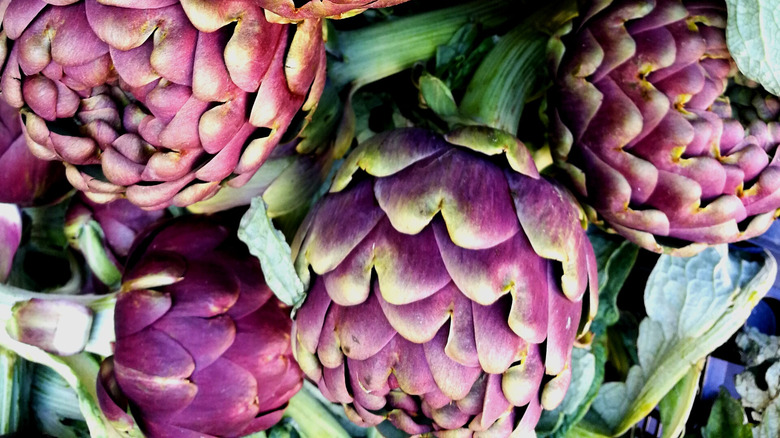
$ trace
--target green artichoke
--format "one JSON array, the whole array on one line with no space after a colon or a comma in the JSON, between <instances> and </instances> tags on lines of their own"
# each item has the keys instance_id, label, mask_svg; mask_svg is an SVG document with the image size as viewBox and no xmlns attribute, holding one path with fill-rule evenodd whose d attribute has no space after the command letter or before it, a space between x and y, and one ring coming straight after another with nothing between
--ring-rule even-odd
<instances>
[{"instance_id":1,"label":"green artichoke","mask_svg":"<svg viewBox=\"0 0 780 438\"><path fill-rule=\"evenodd\" d=\"M613 229L646 249L680 255L694 254L708 245L743 240L760 234L768 228L780 208L780 169L774 164L777 142L762 143L755 136L747 135L736 120L723 119L715 107L735 69L725 42L726 6L722 1L641 0L627 1L589 1L567 36L563 36L556 65L552 115L554 156L570 178L577 194Z\"/></svg>"},{"instance_id":2,"label":"green artichoke","mask_svg":"<svg viewBox=\"0 0 780 438\"><path fill-rule=\"evenodd\" d=\"M23 112L29 148L41 159L65 161L70 182L100 203L123 197L144 208L157 209L171 205L186 206L213 195L223 182L236 187L247 182L287 132L295 135L303 121L315 107L326 81L322 21L315 19L293 24L272 23L265 19L265 11L254 1L155 0L140 2L124 0L91 0L41 1L13 0L4 3L3 31L12 43L0 82L4 99Z\"/></svg>"},{"instance_id":3,"label":"green artichoke","mask_svg":"<svg viewBox=\"0 0 780 438\"><path fill-rule=\"evenodd\" d=\"M139 238L129 256L115 310L115 354L103 362L98 380L98 398L106 417L120 430L129 430L136 420L148 437L182 437L243 436L268 428L280 420L287 401L302 387L302 374L291 352L289 310L276 299L266 283L259 263L229 229L211 218L186 216L166 222Z\"/></svg>"},{"instance_id":4,"label":"green artichoke","mask_svg":"<svg viewBox=\"0 0 780 438\"><path fill-rule=\"evenodd\" d=\"M513 431L520 436L531 434L543 408L552 409L561 401L572 378L571 353L578 332L586 327L596 310L597 284L594 252L580 222L580 212L571 195L559 186L540 177L526 148L509 134L482 128L464 128L443 137L421 129L401 129L380 134L365 142L349 155L335 178L331 191L312 211L296 237L297 269L312 287L293 324L294 353L302 369L329 400L342 403L350 420L367 427L388 419L397 427L411 434L453 430L477 436L507 436ZM506 152L511 168L490 157Z\"/></svg>"}]
</instances>

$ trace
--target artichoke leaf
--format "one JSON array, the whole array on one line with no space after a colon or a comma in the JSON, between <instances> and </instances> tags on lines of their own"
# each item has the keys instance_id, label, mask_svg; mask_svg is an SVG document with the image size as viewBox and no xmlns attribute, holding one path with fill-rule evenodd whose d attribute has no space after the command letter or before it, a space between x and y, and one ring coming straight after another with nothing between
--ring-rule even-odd
<instances>
[{"instance_id":1,"label":"artichoke leaf","mask_svg":"<svg viewBox=\"0 0 780 438\"><path fill-rule=\"evenodd\" d=\"M265 203L261 197L256 197L252 201L249 209L242 218L238 232L238 237L247 245L250 253L259 259L267 283L278 299L288 305L296 307L302 303L305 297L304 285L296 273L291 254L291 249L286 241L283 233L276 229L267 214Z\"/></svg>"},{"instance_id":2,"label":"artichoke leaf","mask_svg":"<svg viewBox=\"0 0 780 438\"><path fill-rule=\"evenodd\" d=\"M711 410L710 415L706 425L702 432L704 438L728 437L741 438L749 438L753 437L750 426L744 422L744 412L738 401L732 398L726 389L722 388Z\"/></svg>"},{"instance_id":3,"label":"artichoke leaf","mask_svg":"<svg viewBox=\"0 0 780 438\"><path fill-rule=\"evenodd\" d=\"M740 71L749 78L759 83L766 89L776 95L780 95L780 37L780 10L777 6L776 0L726 0L728 17L726 32L728 48Z\"/></svg>"},{"instance_id":4,"label":"artichoke leaf","mask_svg":"<svg viewBox=\"0 0 780 438\"><path fill-rule=\"evenodd\" d=\"M685 375L664 397L658 405L660 412L662 428L662 438L674 438L683 436L686 424L691 412L696 396L705 361L703 359L691 366Z\"/></svg>"},{"instance_id":5,"label":"artichoke leaf","mask_svg":"<svg viewBox=\"0 0 780 438\"><path fill-rule=\"evenodd\" d=\"M776 260L767 252L757 254L736 250L729 251L726 245L709 248L691 258L679 258L666 255L661 257L652 272L646 286L644 297L647 316L640 324L637 345L639 363L631 368L625 382L610 382L602 386L586 418L614 436L622 434L647 415L694 365L724 342L743 325L755 304L768 292L777 272Z\"/></svg>"},{"instance_id":6,"label":"artichoke leaf","mask_svg":"<svg viewBox=\"0 0 780 438\"><path fill-rule=\"evenodd\" d=\"M615 324L618 320L620 315L617 305L617 297L636 261L640 248L627 240L606 234L592 226L588 231L588 235L595 252L597 264L599 284L599 308L596 317L591 325L591 331L598 335L605 332L607 328Z\"/></svg>"},{"instance_id":7,"label":"artichoke leaf","mask_svg":"<svg viewBox=\"0 0 780 438\"><path fill-rule=\"evenodd\" d=\"M594 399L603 380L606 354L603 344L603 336L594 342L590 349L576 348L572 351L572 360L571 364L573 379L561 404L555 409L551 411L544 411L536 428L537 435L543 437L563 437L569 430L585 413Z\"/></svg>"}]
</instances>

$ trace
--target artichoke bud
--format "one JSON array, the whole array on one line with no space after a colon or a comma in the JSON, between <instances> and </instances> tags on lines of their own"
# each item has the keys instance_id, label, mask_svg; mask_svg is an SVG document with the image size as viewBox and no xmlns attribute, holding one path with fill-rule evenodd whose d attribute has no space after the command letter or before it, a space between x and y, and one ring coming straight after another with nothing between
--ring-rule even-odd
<instances>
[{"instance_id":1,"label":"artichoke bud","mask_svg":"<svg viewBox=\"0 0 780 438\"><path fill-rule=\"evenodd\" d=\"M594 315L598 299L595 256L580 221L581 211L566 189L540 176L525 145L509 134L485 127L466 127L442 136L420 129L401 129L380 134L360 144L343 162L327 195L315 206L299 232L296 266L300 273L311 272L310 292L295 316L293 328L294 351L303 371L329 400L343 404L347 417L360 426L372 426L388 420L406 433L419 434L456 430L471 433L486 431L502 436L531 434L542 410L559 405L571 380L571 351L580 330Z\"/></svg>"},{"instance_id":2,"label":"artichoke bud","mask_svg":"<svg viewBox=\"0 0 780 438\"><path fill-rule=\"evenodd\" d=\"M137 426L146 436L243 436L269 428L280 420L288 401L302 387L302 374L291 352L289 309L278 301L266 284L260 264L235 236L235 230L223 225L214 217L182 216L161 223L138 238L129 255L114 313L115 334L114 355L103 362L98 383L98 399L104 414L118 427L127 430Z\"/></svg>"},{"instance_id":3,"label":"artichoke bud","mask_svg":"<svg viewBox=\"0 0 780 438\"><path fill-rule=\"evenodd\" d=\"M7 322L6 328L10 336L17 341L38 347L47 352L62 356L66 356L78 353L84 350L89 340L92 327L94 313L90 308L82 304L72 302L66 299L56 300L31 299L16 304L12 310L13 317Z\"/></svg>"},{"instance_id":4,"label":"artichoke bud","mask_svg":"<svg viewBox=\"0 0 780 438\"><path fill-rule=\"evenodd\" d=\"M144 209L157 210L173 205L184 207L212 196L226 183L235 188L247 183L288 132L294 136L300 130L297 121L307 120L316 107L325 83L325 52L321 19L311 18L292 25L267 21L264 8L256 2L163 2L138 6L136 2L84 0L53 4L41 3L32 11L24 0L13 0L3 5L6 36L13 42L0 78L3 98L24 114L26 144L37 157L65 162L65 174L72 185L100 203L125 198Z\"/></svg>"},{"instance_id":5,"label":"artichoke bud","mask_svg":"<svg viewBox=\"0 0 780 438\"><path fill-rule=\"evenodd\" d=\"M776 99L754 101L747 90L727 86L737 72L726 43L726 9L721 1L688 2L662 0L627 4L616 1L586 3L567 34L552 44L554 85L550 98L551 145L554 158L577 195L607 228L649 250L683 256L693 255L710 245L740 241L762 234L771 224L780 206L780 191L773 159L780 137L777 121L760 118L775 115ZM732 96L731 108L723 94Z\"/></svg>"}]
</instances>

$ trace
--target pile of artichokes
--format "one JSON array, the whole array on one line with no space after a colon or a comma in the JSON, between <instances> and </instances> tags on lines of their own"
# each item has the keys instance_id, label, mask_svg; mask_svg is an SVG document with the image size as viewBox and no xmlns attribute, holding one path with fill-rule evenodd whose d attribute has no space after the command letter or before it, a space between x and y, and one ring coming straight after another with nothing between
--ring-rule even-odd
<instances>
[{"instance_id":1,"label":"pile of artichokes","mask_svg":"<svg viewBox=\"0 0 780 438\"><path fill-rule=\"evenodd\" d=\"M726 43L727 10L720 0L596 0L522 4L542 15L507 14L506 1L461 3L449 9L417 0L0 0L0 203L0 277L0 295L36 286L15 274L37 254L68 254L57 259L74 273L60 290L39 290L10 314L16 328L0 338L0 348L35 348L25 359L52 357L89 383L79 393L80 406L97 406L86 425L95 436L243 437L269 430L311 437L345 434L372 427L389 436L531 437L544 411L556 410L580 377L573 363L573 348L592 348L591 324L599 314L599 267L587 227L618 234L648 251L689 258L712 246L746 240L764 233L780 213L780 169L774 157L780 142L780 99L739 71ZM517 39L519 57L500 57L507 34L535 38L534 52ZM250 227L265 227L265 235L245 237ZM494 86L510 99L488 99ZM244 214L250 201L262 220ZM526 33L511 34L518 22Z\"/></svg>"}]
</instances>

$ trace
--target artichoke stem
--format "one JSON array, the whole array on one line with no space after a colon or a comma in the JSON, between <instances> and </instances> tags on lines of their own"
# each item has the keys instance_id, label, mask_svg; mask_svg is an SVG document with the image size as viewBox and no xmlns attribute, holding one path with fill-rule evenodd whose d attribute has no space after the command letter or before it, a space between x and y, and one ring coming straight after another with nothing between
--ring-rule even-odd
<instances>
[{"instance_id":1,"label":"artichoke stem","mask_svg":"<svg viewBox=\"0 0 780 438\"><path fill-rule=\"evenodd\" d=\"M558 27L576 15L576 4L569 0L551 0L548 5L525 18L512 30L503 36L482 62L472 78L460 105L461 114L485 125L517 135L518 127L525 102L530 99L547 79L547 46L551 33L556 31Z\"/></svg>"},{"instance_id":2,"label":"artichoke stem","mask_svg":"<svg viewBox=\"0 0 780 438\"><path fill-rule=\"evenodd\" d=\"M283 416L291 418L295 421L296 425L303 438L349 438L350 436L347 432L324 406L311 394L306 389L302 389L295 396L291 398Z\"/></svg>"},{"instance_id":3,"label":"artichoke stem","mask_svg":"<svg viewBox=\"0 0 780 438\"><path fill-rule=\"evenodd\" d=\"M385 78L413 66L417 62L433 57L438 46L447 43L459 28L471 21L479 22L485 29L493 29L517 19L519 11L515 2L506 0L490 1L476 0L457 6L383 22L353 31L340 32L337 37L338 49L342 55L340 60L330 60L328 68L329 76L335 85L340 88L352 82L359 86Z\"/></svg>"}]
</instances>

